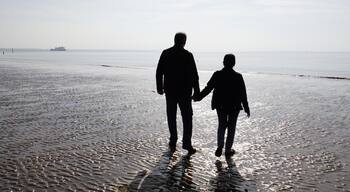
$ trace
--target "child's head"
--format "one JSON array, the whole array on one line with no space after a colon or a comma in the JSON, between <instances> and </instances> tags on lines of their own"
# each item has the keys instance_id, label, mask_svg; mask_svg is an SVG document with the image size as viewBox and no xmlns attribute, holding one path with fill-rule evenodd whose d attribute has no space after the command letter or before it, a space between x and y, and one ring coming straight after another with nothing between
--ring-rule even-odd
<instances>
[{"instance_id":1,"label":"child's head","mask_svg":"<svg viewBox=\"0 0 350 192\"><path fill-rule=\"evenodd\" d=\"M232 68L235 64L235 56L232 54L227 54L224 56L224 60L223 63L224 67L227 67Z\"/></svg>"}]
</instances>

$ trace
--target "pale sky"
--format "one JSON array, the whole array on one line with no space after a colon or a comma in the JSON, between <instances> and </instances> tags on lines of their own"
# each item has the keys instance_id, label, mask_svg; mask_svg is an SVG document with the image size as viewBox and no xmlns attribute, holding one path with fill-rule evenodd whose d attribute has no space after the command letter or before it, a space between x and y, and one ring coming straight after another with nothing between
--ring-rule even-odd
<instances>
[{"instance_id":1,"label":"pale sky","mask_svg":"<svg viewBox=\"0 0 350 192\"><path fill-rule=\"evenodd\" d=\"M174 34L179 31L185 32L188 37L186 48L192 51L327 51L350 51L350 0L138 0L0 0L0 47L13 48L50 48L61 45L71 49L135 49L140 50L147 49L158 50L172 46Z\"/></svg>"}]
</instances>

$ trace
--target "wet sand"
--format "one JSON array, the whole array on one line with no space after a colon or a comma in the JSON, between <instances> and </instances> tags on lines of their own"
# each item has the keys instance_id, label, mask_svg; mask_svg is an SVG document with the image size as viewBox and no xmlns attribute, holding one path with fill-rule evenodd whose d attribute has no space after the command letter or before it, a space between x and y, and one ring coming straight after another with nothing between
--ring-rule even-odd
<instances>
[{"instance_id":1,"label":"wet sand","mask_svg":"<svg viewBox=\"0 0 350 192\"><path fill-rule=\"evenodd\" d=\"M168 132L165 113L165 99L155 93L155 82L154 69L144 68L123 68L96 66L80 67L26 66L1 63L0 71L0 191L177 191L288 191L349 191L350 185L350 136L349 129L350 121L350 88L349 81L256 74L244 74L252 115L248 120L242 112L239 117L234 147L238 153L231 159L215 158L217 120L215 111L210 110L210 97L205 98L202 102L193 104L194 112L194 125L193 144L200 151L189 157L181 147L181 142L178 143L177 151L172 155L168 152L167 145ZM200 72L202 89L212 73ZM182 133L180 117L178 117L179 135Z\"/></svg>"}]
</instances>

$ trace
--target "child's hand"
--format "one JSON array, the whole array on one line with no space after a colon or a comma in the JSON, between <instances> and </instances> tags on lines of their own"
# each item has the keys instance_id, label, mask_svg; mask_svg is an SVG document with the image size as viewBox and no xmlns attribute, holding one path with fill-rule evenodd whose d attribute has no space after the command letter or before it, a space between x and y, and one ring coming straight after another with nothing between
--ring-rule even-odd
<instances>
[{"instance_id":1,"label":"child's hand","mask_svg":"<svg viewBox=\"0 0 350 192\"><path fill-rule=\"evenodd\" d=\"M250 109L248 108L249 109L245 109L245 111L247 115L248 119L250 116Z\"/></svg>"}]
</instances>

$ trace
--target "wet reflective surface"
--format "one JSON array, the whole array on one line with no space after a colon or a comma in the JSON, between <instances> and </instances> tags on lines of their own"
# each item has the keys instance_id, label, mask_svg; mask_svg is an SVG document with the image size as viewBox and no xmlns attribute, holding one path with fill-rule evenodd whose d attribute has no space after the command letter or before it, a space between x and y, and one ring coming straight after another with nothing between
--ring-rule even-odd
<instances>
[{"instance_id":1,"label":"wet reflective surface","mask_svg":"<svg viewBox=\"0 0 350 192\"><path fill-rule=\"evenodd\" d=\"M165 111L165 98L155 93L155 82L154 69L141 68L137 69L95 66L81 68L8 65L3 63L0 68L0 191L130 191L310 191L349 191L350 185L350 133L349 129L350 121L350 90L349 81L259 74L244 74L252 115L248 120L242 112L239 117L234 147L238 153L231 159L215 158L217 119L215 111L210 110L210 97L205 98L202 102L193 104L194 112L194 125L193 144L200 151L188 157L179 142L175 154L169 154L167 147L168 132ZM202 88L212 73L200 72ZM178 131L182 134L180 117Z\"/></svg>"}]
</instances>

